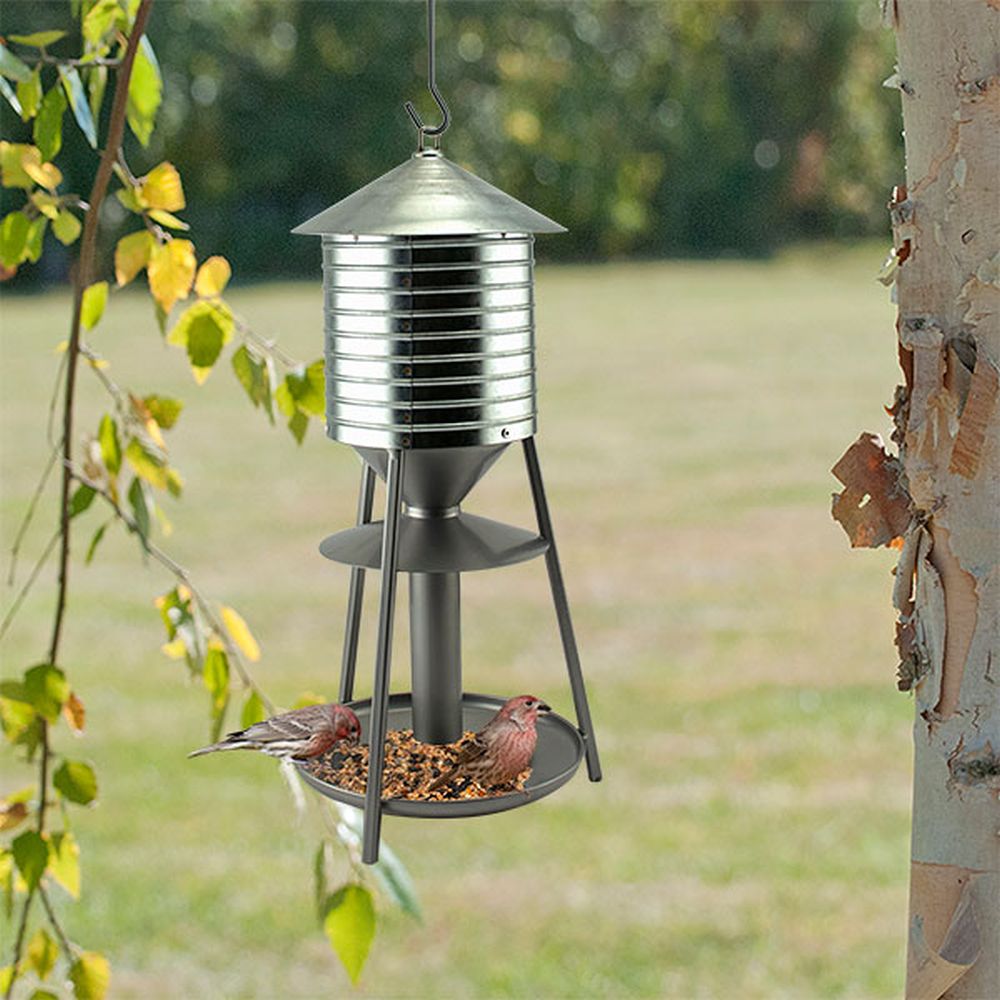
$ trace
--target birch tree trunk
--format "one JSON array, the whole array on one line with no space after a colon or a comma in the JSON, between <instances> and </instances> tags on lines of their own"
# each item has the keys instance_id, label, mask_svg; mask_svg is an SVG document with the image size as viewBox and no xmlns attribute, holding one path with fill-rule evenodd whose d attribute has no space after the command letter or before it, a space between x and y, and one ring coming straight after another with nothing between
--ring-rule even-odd
<instances>
[{"instance_id":1,"label":"birch tree trunk","mask_svg":"<svg viewBox=\"0 0 1000 1000\"><path fill-rule=\"evenodd\" d=\"M899 357L904 379L892 407L899 458L885 452L879 439L863 434L833 470L847 488L834 498L834 512L856 545L893 545L901 549L895 584L900 689L916 692L915 763L906 995L911 998L1000 998L1000 471L1000 99L1000 0L882 0L883 12L897 33L898 71L893 78L901 93L906 147L906 185L895 188L890 206L895 247L884 277L897 294Z\"/></svg>"}]
</instances>

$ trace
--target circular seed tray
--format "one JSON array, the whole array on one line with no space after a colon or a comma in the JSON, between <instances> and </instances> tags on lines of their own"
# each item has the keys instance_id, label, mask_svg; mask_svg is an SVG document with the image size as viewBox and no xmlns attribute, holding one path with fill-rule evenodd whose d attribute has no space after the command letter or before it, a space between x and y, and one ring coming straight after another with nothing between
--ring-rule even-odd
<instances>
[{"instance_id":1,"label":"circular seed tray","mask_svg":"<svg viewBox=\"0 0 1000 1000\"><path fill-rule=\"evenodd\" d=\"M491 797L437 802L405 799L383 799L383 814L427 818L452 818L491 814L525 805L555 791L572 777L584 754L583 740L576 727L563 717L550 712L537 720L538 743L532 764L532 771L524 790ZM464 694L463 699L463 729L477 731L481 729L504 703L504 699L478 694ZM360 809L364 809L364 797L321 780L299 765L300 774L307 784L323 795ZM392 694L389 703L388 728L393 729L412 729L411 699L409 694ZM362 741L366 741L371 706L370 699L349 703L362 724Z\"/></svg>"}]
</instances>

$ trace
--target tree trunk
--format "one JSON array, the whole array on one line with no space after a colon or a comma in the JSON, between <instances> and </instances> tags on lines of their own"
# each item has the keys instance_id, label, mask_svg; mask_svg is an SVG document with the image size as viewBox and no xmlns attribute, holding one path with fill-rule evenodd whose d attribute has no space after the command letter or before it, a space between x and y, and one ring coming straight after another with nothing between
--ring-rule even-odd
<instances>
[{"instance_id":1,"label":"tree trunk","mask_svg":"<svg viewBox=\"0 0 1000 1000\"><path fill-rule=\"evenodd\" d=\"M901 91L906 145L906 186L895 189L890 205L895 245L884 279L895 285L900 362L904 377L892 408L899 459L886 455L877 439L863 435L833 470L848 488L834 500L834 512L856 545L894 544L902 549L894 589L900 657L899 687L915 690L916 706L907 998L1000 998L1000 491L1000 107L1000 0L882 0L883 10L897 33L899 65L893 80Z\"/></svg>"}]
</instances>

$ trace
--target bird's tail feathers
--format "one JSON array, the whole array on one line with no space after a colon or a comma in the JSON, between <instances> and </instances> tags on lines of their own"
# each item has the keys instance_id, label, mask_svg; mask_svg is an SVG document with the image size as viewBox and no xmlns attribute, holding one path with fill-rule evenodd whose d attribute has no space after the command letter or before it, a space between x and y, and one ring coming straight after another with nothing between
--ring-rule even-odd
<instances>
[{"instance_id":1,"label":"bird's tail feathers","mask_svg":"<svg viewBox=\"0 0 1000 1000\"><path fill-rule=\"evenodd\" d=\"M218 751L241 749L259 749L259 744L243 737L242 734L234 734L221 741L194 751L188 754L188 758L192 758Z\"/></svg>"}]
</instances>

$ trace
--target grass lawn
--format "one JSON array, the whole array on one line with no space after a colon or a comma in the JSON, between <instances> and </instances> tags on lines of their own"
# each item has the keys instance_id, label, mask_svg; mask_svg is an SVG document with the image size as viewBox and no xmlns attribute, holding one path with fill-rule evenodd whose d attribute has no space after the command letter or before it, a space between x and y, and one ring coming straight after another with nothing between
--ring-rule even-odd
<instances>
[{"instance_id":1,"label":"grass lawn","mask_svg":"<svg viewBox=\"0 0 1000 1000\"><path fill-rule=\"evenodd\" d=\"M382 905L378 938L356 994L374 997L875 997L901 992L908 855L911 702L895 690L888 551L853 553L829 515L830 467L861 430L887 431L882 405L896 381L891 304L873 279L880 249L803 248L770 262L683 262L544 268L538 274L541 452L605 768L605 782L591 786L581 774L562 791L527 809L464 822L388 819L383 830L416 879L426 916L421 925ZM63 659L88 710L87 733L77 741L60 726L58 747L95 762L102 788L98 807L72 816L84 861L84 901L59 900L74 939L111 954L115 998L306 998L350 995L348 982L316 925L310 884L314 821L297 819L273 761L250 754L185 759L207 736L207 695L159 652L162 631L152 599L171 584L158 565L144 566L131 539L108 536L91 567L76 566ZM302 690L335 693L348 573L317 555L319 539L354 520L358 460L312 427L303 448L252 410L225 364L197 389L178 350L162 346L144 297L120 293L92 338L121 384L182 395L188 405L170 440L187 485L182 503L167 502L176 531L164 543L212 595L241 610L265 650L257 673L278 703L290 704ZM466 687L506 695L530 690L567 715L572 709L541 561L464 578ZM47 453L44 416L57 360L52 349L67 335L67 295L4 300L0 399L2 548L6 551ZM237 309L294 353L310 361L321 352L319 259L315 282L235 290ZM467 509L530 526L533 518L521 459L513 448L468 499ZM53 585L49 571L2 647L5 677L44 657ZM359 672L362 694L370 688L376 587L371 585ZM28 553L38 553L53 527L50 496L29 536ZM83 371L85 428L95 430L101 391ZM406 687L405 599L397 631L396 686ZM20 787L29 774L6 755L3 785ZM99 521L97 506L79 519L77 553Z\"/></svg>"}]
</instances>

